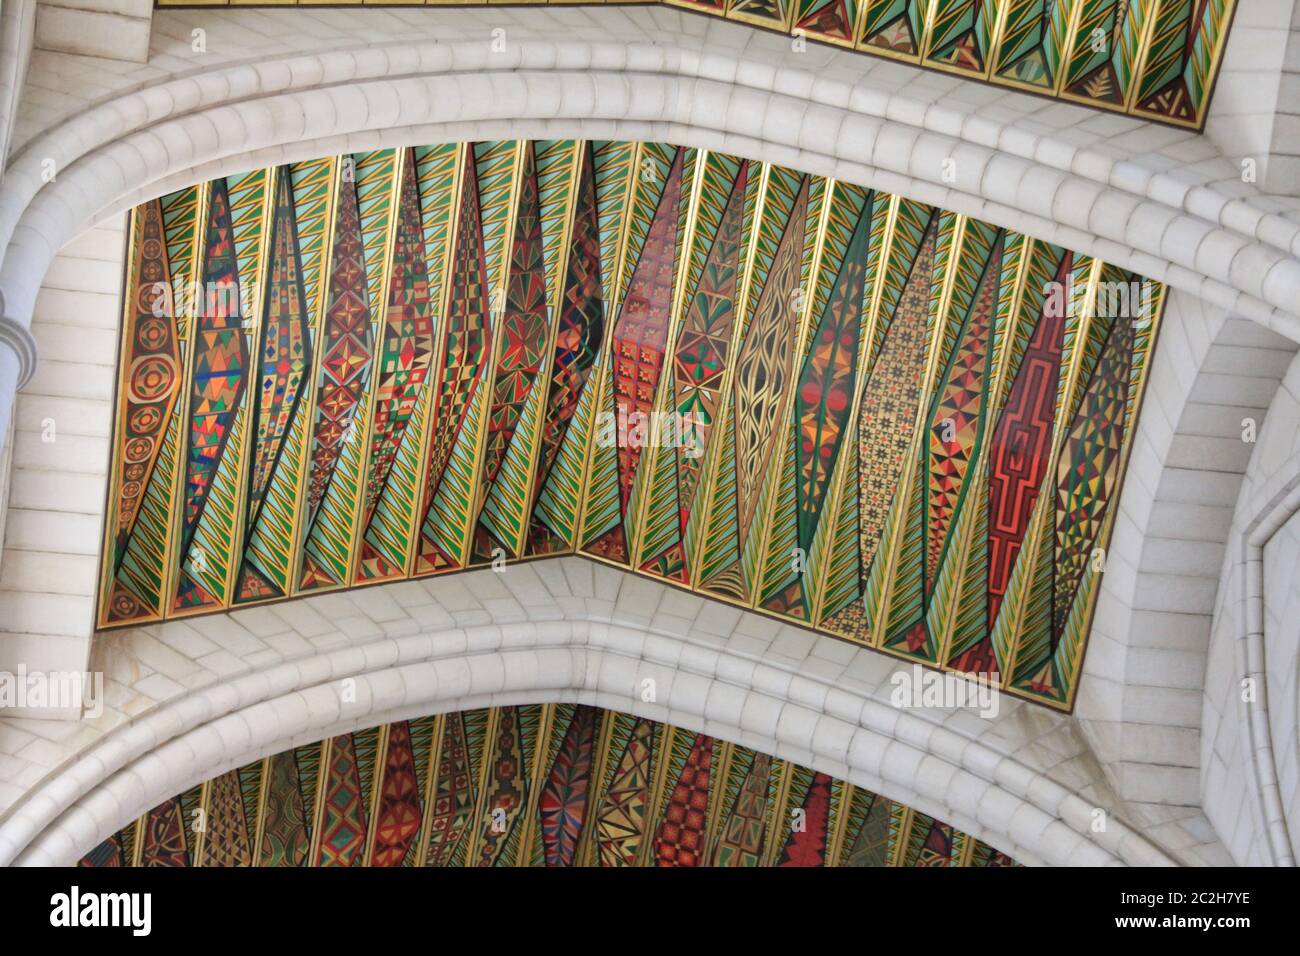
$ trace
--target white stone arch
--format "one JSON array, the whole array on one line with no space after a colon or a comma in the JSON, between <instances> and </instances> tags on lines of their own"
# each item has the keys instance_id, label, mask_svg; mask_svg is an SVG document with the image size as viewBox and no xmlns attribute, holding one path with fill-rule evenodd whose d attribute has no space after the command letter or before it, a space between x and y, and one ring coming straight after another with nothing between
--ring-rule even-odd
<instances>
[{"instance_id":1,"label":"white stone arch","mask_svg":"<svg viewBox=\"0 0 1300 956\"><path fill-rule=\"evenodd\" d=\"M1155 828L1176 815L1197 816L1203 800L1202 700L1211 648L1211 626L1216 603L1225 599L1219 577L1233 547L1230 540L1233 508L1245 476L1269 441L1275 396L1296 346L1258 326L1176 292L1170 298L1149 373L1148 390L1138 422L1084 663L1076 714L1108 778L1133 820ZM1257 441L1243 440L1249 425ZM1246 782L1236 779L1243 796Z\"/></svg>"},{"instance_id":2,"label":"white stone arch","mask_svg":"<svg viewBox=\"0 0 1300 956\"><path fill-rule=\"evenodd\" d=\"M1300 843L1300 790L1296 784L1297 712L1294 699L1274 702L1275 695L1296 693L1295 667L1300 654L1300 631L1266 615L1265 575L1279 591L1295 581L1296 568L1268 558L1267 546L1281 533L1295 534L1296 515L1300 514L1300 360L1292 362L1259 436L1259 447L1246 472L1234 512L1211 635L1205 684L1202 742L1205 811L1236 859L1243 863L1294 865ZM1249 800L1240 802L1243 781Z\"/></svg>"},{"instance_id":3,"label":"white stone arch","mask_svg":"<svg viewBox=\"0 0 1300 956\"><path fill-rule=\"evenodd\" d=\"M383 638L259 669L188 692L105 734L31 788L0 824L0 863L69 864L125 823L188 786L251 760L339 732L418 715L495 704L556 701L584 702L658 719L797 761L932 813L1028 863L1160 865L1174 860L1117 818L1095 833L1093 805L994 742L961 732L930 711L897 710L882 692L853 691L780 663L652 628L595 621L563 620L532 624L489 625ZM644 703L637 692L646 676L657 680L662 703ZM355 679L357 705L341 705L338 681ZM896 664L873 654L887 675Z\"/></svg>"},{"instance_id":4,"label":"white stone arch","mask_svg":"<svg viewBox=\"0 0 1300 956\"><path fill-rule=\"evenodd\" d=\"M1300 107L1295 101L1293 84L1298 72L1296 56L1300 49L1300 6L1293 0L1237 3L1205 127L1206 134L1226 152L1242 160L1251 159L1257 163L1260 184L1270 193L1293 197L1300 191L1300 135L1295 128L1295 116Z\"/></svg>"}]
</instances>

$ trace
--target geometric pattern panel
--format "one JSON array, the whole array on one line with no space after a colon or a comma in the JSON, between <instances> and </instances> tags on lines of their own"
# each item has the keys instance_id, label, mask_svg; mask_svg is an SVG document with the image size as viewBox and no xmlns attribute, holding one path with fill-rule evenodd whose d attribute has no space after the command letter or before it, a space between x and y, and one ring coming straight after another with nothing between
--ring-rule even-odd
<instances>
[{"instance_id":1,"label":"geometric pattern panel","mask_svg":"<svg viewBox=\"0 0 1300 956\"><path fill-rule=\"evenodd\" d=\"M660 2L698 14L723 18L758 28L1003 86L1182 127L1203 127L1237 0L638 0L645 3ZM236 5L242 0L155 0L158 8ZM407 0L418 5L478 5L457 0ZM308 5L308 0L265 0L264 6ZM514 0L522 5L568 4L572 0ZM369 0L333 0L357 6Z\"/></svg>"},{"instance_id":2,"label":"geometric pattern panel","mask_svg":"<svg viewBox=\"0 0 1300 956\"><path fill-rule=\"evenodd\" d=\"M650 142L544 140L445 144L329 158L231 177L162 197L134 210L98 623L101 628L138 625L386 580L418 578L557 554L576 554L931 667L983 676L1012 694L1062 709L1071 708L1164 295L1163 285L1046 242L888 193L712 151ZM513 805L515 783L501 779L502 800Z\"/></svg>"},{"instance_id":3,"label":"geometric pattern panel","mask_svg":"<svg viewBox=\"0 0 1300 956\"><path fill-rule=\"evenodd\" d=\"M753 750L653 721L585 705L536 704L467 711L402 721L298 747L228 772L160 804L86 854L80 866L428 866L551 867L588 866L689 867L992 867L1020 865L992 847L942 822L864 789Z\"/></svg>"}]
</instances>

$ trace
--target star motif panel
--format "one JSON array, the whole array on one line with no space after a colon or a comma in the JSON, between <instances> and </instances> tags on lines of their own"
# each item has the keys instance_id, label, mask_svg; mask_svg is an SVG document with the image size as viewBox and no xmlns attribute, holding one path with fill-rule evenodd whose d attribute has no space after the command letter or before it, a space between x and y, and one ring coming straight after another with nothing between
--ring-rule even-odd
<instances>
[{"instance_id":1,"label":"star motif panel","mask_svg":"<svg viewBox=\"0 0 1300 956\"><path fill-rule=\"evenodd\" d=\"M86 854L79 865L105 867L466 866L816 867L1006 867L1020 864L980 840L904 805L837 779L709 736L587 705L547 704L481 709L402 721L298 747L217 776L155 807Z\"/></svg>"},{"instance_id":2,"label":"star motif panel","mask_svg":"<svg viewBox=\"0 0 1300 956\"><path fill-rule=\"evenodd\" d=\"M103 555L98 626L121 627L372 583L573 553L935 668L983 676L1009 692L1065 710L1071 706L1165 290L1159 284L1054 245L900 197L733 156L659 143L553 140L447 144L334 157L230 177L146 202L132 214L110 505Z\"/></svg>"},{"instance_id":3,"label":"star motif panel","mask_svg":"<svg viewBox=\"0 0 1300 956\"><path fill-rule=\"evenodd\" d=\"M1203 128L1237 0L622 0L632 6L658 2L792 36L795 42L811 40L978 80L1182 127ZM158 8L236 6L246 0L155 0ZM309 0L260 0L265 7L308 5ZM520 5L570 4L573 0L513 0ZM456 5L461 0L405 0L432 6ZM375 6L367 0L334 0L342 4Z\"/></svg>"}]
</instances>

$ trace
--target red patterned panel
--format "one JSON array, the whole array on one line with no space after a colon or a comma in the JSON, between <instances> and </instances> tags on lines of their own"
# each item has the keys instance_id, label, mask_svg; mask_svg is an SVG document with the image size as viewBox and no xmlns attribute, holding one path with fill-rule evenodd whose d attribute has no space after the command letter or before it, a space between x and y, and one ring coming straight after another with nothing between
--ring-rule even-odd
<instances>
[{"instance_id":1,"label":"red patterned panel","mask_svg":"<svg viewBox=\"0 0 1300 956\"><path fill-rule=\"evenodd\" d=\"M991 440L988 463L988 525L987 628L991 632L996 621L1039 494L1048 464L1055 414L1066 318L1064 309L1053 307L1065 300L1060 295L1048 294L1040 317L1020 365L1007 402ZM951 662L957 670L991 674L997 666L990 635ZM1068 283L1073 260L1072 254L1065 253L1054 280L1061 285Z\"/></svg>"},{"instance_id":2,"label":"red patterned panel","mask_svg":"<svg viewBox=\"0 0 1300 956\"><path fill-rule=\"evenodd\" d=\"M409 724L405 720L389 725L383 780L376 817L376 826L371 861L372 866L400 866L406 858L420 828L421 820L421 804Z\"/></svg>"},{"instance_id":3,"label":"red patterned panel","mask_svg":"<svg viewBox=\"0 0 1300 956\"><path fill-rule=\"evenodd\" d=\"M433 325L423 231L413 155L408 149L401 184L382 348L378 367L370 443L370 470L367 477L365 519L368 523L384 489L414 409L420 389L428 376L433 354ZM400 570L386 567L387 561L370 547L363 544L362 566L373 563L365 577L385 577Z\"/></svg>"},{"instance_id":4,"label":"red patterned panel","mask_svg":"<svg viewBox=\"0 0 1300 956\"><path fill-rule=\"evenodd\" d=\"M528 785L518 707L506 707L501 709L495 730L496 734L487 783L488 793L484 816L484 835L477 862L478 866L494 866L500 857L519 818L527 796Z\"/></svg>"},{"instance_id":5,"label":"red patterned panel","mask_svg":"<svg viewBox=\"0 0 1300 956\"><path fill-rule=\"evenodd\" d=\"M320 386L317 398L307 505L309 522L314 518L327 490L342 451L342 444L350 430L367 380L372 350L370 313L363 245L354 181L352 177L343 177L339 186L327 309L325 318Z\"/></svg>"},{"instance_id":6,"label":"red patterned panel","mask_svg":"<svg viewBox=\"0 0 1300 956\"><path fill-rule=\"evenodd\" d=\"M490 347L489 305L479 204L477 168L471 145L466 149L450 274L450 292L446 316L440 328L445 347L427 459L427 475L416 574L428 573L450 566L453 562L426 532L431 518L430 508L481 377L481 369Z\"/></svg>"},{"instance_id":7,"label":"red patterned panel","mask_svg":"<svg viewBox=\"0 0 1300 956\"><path fill-rule=\"evenodd\" d=\"M441 740L431 814L425 866L449 866L453 863L473 816L474 790L463 713L458 712L447 715Z\"/></svg>"},{"instance_id":8,"label":"red patterned panel","mask_svg":"<svg viewBox=\"0 0 1300 956\"><path fill-rule=\"evenodd\" d=\"M778 864L781 867L816 867L825 865L828 835L831 777L819 772L815 774L805 797L798 828L792 828Z\"/></svg>"},{"instance_id":9,"label":"red patterned panel","mask_svg":"<svg viewBox=\"0 0 1300 956\"><path fill-rule=\"evenodd\" d=\"M709 797L713 742L712 738L698 733L672 793L665 816L656 836L655 856L658 867L692 867L701 865Z\"/></svg>"},{"instance_id":10,"label":"red patterned panel","mask_svg":"<svg viewBox=\"0 0 1300 956\"><path fill-rule=\"evenodd\" d=\"M617 418L622 421L635 414L650 416L663 365L670 317L684 151L678 148L613 331L613 384ZM618 460L620 513L625 520L642 450L638 442L620 442ZM625 531L621 519L614 528L586 546L594 553L620 561L627 561Z\"/></svg>"},{"instance_id":11,"label":"red patterned panel","mask_svg":"<svg viewBox=\"0 0 1300 956\"><path fill-rule=\"evenodd\" d=\"M355 751L351 734L345 734L330 741L328 763L324 769L325 788L320 840L315 861L316 866L347 866L361 865L367 832L366 810Z\"/></svg>"},{"instance_id":12,"label":"red patterned panel","mask_svg":"<svg viewBox=\"0 0 1300 956\"><path fill-rule=\"evenodd\" d=\"M186 836L180 800L174 797L149 811L144 820L141 835L141 866L186 867L190 865L186 844Z\"/></svg>"}]
</instances>

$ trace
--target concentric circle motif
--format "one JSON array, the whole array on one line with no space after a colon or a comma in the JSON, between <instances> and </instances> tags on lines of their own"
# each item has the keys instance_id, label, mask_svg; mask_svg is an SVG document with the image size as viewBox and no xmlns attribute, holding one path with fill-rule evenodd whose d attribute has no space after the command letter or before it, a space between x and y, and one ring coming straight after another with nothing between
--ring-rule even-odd
<instances>
[{"instance_id":1,"label":"concentric circle motif","mask_svg":"<svg viewBox=\"0 0 1300 956\"><path fill-rule=\"evenodd\" d=\"M124 620L137 616L142 611L139 601L130 593L119 587L114 591L110 605L109 620Z\"/></svg>"},{"instance_id":2,"label":"concentric circle motif","mask_svg":"<svg viewBox=\"0 0 1300 956\"><path fill-rule=\"evenodd\" d=\"M147 275L143 276L136 293L136 305L137 311L140 315L158 317L169 316L172 312L172 296L169 288L162 280L161 271L158 275L151 276Z\"/></svg>"},{"instance_id":3,"label":"concentric circle motif","mask_svg":"<svg viewBox=\"0 0 1300 956\"><path fill-rule=\"evenodd\" d=\"M133 361L128 379L128 392L131 400L143 403L158 401L169 393L177 380L177 372L175 363L171 356L164 354L139 357Z\"/></svg>"},{"instance_id":4,"label":"concentric circle motif","mask_svg":"<svg viewBox=\"0 0 1300 956\"><path fill-rule=\"evenodd\" d=\"M158 405L148 405L134 409L128 418L128 431L135 434L143 434L153 432L161 422L162 410Z\"/></svg>"},{"instance_id":5,"label":"concentric circle motif","mask_svg":"<svg viewBox=\"0 0 1300 956\"><path fill-rule=\"evenodd\" d=\"M142 350L156 352L165 349L169 341L169 329L166 319L152 317L139 320L136 332L137 343Z\"/></svg>"},{"instance_id":6,"label":"concentric circle motif","mask_svg":"<svg viewBox=\"0 0 1300 956\"><path fill-rule=\"evenodd\" d=\"M145 463L142 461L127 464L123 471L123 477L124 481L133 482L139 482L144 476L146 468Z\"/></svg>"},{"instance_id":7,"label":"concentric circle motif","mask_svg":"<svg viewBox=\"0 0 1300 956\"><path fill-rule=\"evenodd\" d=\"M139 462L148 458L154 447L154 439L146 437L138 437L127 442L124 449L124 455L127 462Z\"/></svg>"},{"instance_id":8,"label":"concentric circle motif","mask_svg":"<svg viewBox=\"0 0 1300 956\"><path fill-rule=\"evenodd\" d=\"M139 481L126 481L122 484L121 491L122 498L128 500L136 498L141 492L142 486Z\"/></svg>"}]
</instances>

